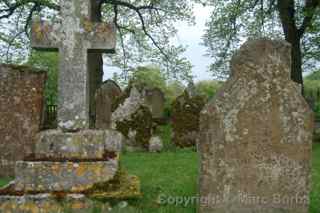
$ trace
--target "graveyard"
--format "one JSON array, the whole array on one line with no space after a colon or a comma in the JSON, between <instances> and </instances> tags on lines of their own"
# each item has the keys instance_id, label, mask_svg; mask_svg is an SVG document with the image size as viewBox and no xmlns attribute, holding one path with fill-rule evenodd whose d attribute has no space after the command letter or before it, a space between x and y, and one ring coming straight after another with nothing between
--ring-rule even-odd
<instances>
[{"instance_id":1,"label":"graveyard","mask_svg":"<svg viewBox=\"0 0 320 213\"><path fill-rule=\"evenodd\" d=\"M101 0L2 0L0 7L0 213L161 213L320 213L320 54L318 50L320 33L320 2L316 0L296 1L215 1L181 0L177 1Z\"/></svg>"}]
</instances>

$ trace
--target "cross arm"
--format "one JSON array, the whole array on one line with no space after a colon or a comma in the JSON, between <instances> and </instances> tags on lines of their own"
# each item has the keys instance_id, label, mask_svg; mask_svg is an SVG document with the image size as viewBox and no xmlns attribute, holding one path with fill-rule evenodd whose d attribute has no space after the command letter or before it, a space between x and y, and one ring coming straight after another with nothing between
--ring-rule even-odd
<instances>
[{"instance_id":1,"label":"cross arm","mask_svg":"<svg viewBox=\"0 0 320 213\"><path fill-rule=\"evenodd\" d=\"M61 41L60 34L60 26L62 26L58 23L52 24L48 22L37 21L33 21L32 25L31 36L31 47L35 49L42 50L53 51L57 51L61 45L60 46Z\"/></svg>"},{"instance_id":2,"label":"cross arm","mask_svg":"<svg viewBox=\"0 0 320 213\"><path fill-rule=\"evenodd\" d=\"M84 25L84 29L86 37L86 40L89 41L89 52L108 53L113 53L115 52L116 42L116 29L114 24L108 23L94 23L89 21L85 21Z\"/></svg>"}]
</instances>

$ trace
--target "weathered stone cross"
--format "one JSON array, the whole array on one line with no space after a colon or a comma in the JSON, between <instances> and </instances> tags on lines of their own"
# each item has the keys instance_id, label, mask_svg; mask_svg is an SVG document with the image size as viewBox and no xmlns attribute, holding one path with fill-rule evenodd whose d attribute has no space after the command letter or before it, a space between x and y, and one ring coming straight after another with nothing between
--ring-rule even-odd
<instances>
[{"instance_id":1,"label":"weathered stone cross","mask_svg":"<svg viewBox=\"0 0 320 213\"><path fill-rule=\"evenodd\" d=\"M75 131L89 128L89 84L88 61L88 51L93 52L105 52L110 53L114 52L116 41L116 35L114 25L103 23L94 23L90 21L91 5L91 0L61 0L60 3L61 22L53 24L37 21L32 24L32 35L31 44L33 48L45 50L60 50L59 59L60 63L59 72L58 92L59 96L58 111L58 126L65 131Z\"/></svg>"}]
</instances>

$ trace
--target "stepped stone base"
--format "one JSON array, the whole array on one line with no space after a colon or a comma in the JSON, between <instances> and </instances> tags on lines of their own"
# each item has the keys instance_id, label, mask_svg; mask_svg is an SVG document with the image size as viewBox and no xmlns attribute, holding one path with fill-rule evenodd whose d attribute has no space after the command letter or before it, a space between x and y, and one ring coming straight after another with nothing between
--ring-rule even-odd
<instances>
[{"instance_id":1,"label":"stepped stone base","mask_svg":"<svg viewBox=\"0 0 320 213\"><path fill-rule=\"evenodd\" d=\"M15 180L5 187L0 190L0 213L60 213L69 212L82 213L92 212L97 208L102 208L104 213L109 212L109 205L96 201L100 199L105 201L106 199L117 200L136 198L140 197L140 183L138 178L134 176L130 176L121 170L119 164L119 155L123 138L121 134L115 131L109 130L105 131L87 130L74 133L66 133L56 130L51 130L39 134L34 154L26 157L24 161L20 161L16 163L16 176Z\"/></svg>"},{"instance_id":2,"label":"stepped stone base","mask_svg":"<svg viewBox=\"0 0 320 213\"><path fill-rule=\"evenodd\" d=\"M38 139L36 144L35 151L33 158L38 159L52 158L69 159L103 159L108 158L108 154L115 152L117 153L121 151L121 146L123 139L122 134L116 131L110 130L84 130L79 132L73 133L67 133L57 130L48 130L50 131L45 131L38 134Z\"/></svg>"},{"instance_id":3,"label":"stepped stone base","mask_svg":"<svg viewBox=\"0 0 320 213\"><path fill-rule=\"evenodd\" d=\"M0 196L0 213L62 213L66 212L73 213L85 213L92 212L96 204L92 200L88 199L83 195L79 194L72 194L68 195L62 200L55 195L51 194L39 194L37 195L13 196ZM108 212L108 204L104 204L102 207L106 213Z\"/></svg>"},{"instance_id":4,"label":"stepped stone base","mask_svg":"<svg viewBox=\"0 0 320 213\"><path fill-rule=\"evenodd\" d=\"M55 191L76 192L80 192L89 189L95 184L102 182L106 182L113 179L118 169L118 158L109 161L91 162L32 162L22 161L16 163L16 167L15 190L20 191Z\"/></svg>"}]
</instances>

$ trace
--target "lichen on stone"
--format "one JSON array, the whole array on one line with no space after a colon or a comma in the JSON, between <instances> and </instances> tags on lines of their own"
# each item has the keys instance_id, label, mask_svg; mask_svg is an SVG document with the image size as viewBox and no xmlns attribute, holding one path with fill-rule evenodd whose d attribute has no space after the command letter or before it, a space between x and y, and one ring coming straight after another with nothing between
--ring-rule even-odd
<instances>
[{"instance_id":1,"label":"lichen on stone","mask_svg":"<svg viewBox=\"0 0 320 213\"><path fill-rule=\"evenodd\" d=\"M173 143L180 147L190 147L195 145L198 137L199 125L200 117L200 113L205 104L205 100L203 96L196 95L192 97L186 91L174 101L172 105L172 116L173 138Z\"/></svg>"}]
</instances>

